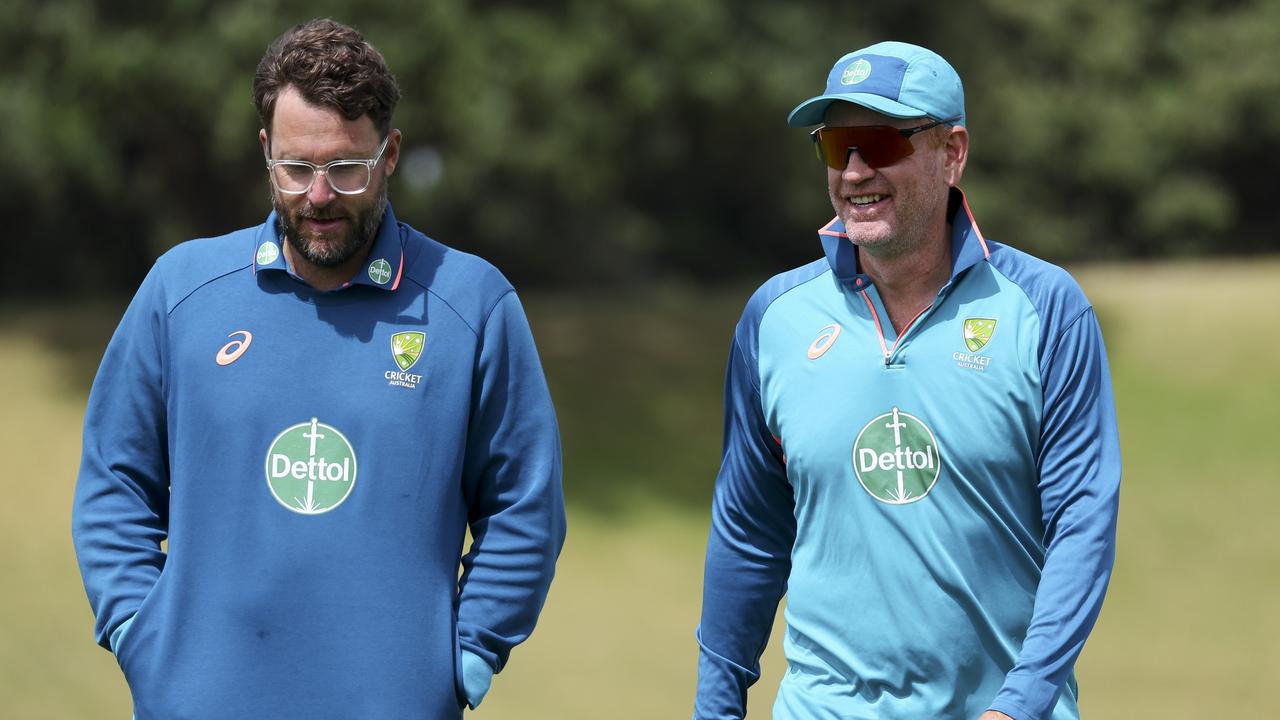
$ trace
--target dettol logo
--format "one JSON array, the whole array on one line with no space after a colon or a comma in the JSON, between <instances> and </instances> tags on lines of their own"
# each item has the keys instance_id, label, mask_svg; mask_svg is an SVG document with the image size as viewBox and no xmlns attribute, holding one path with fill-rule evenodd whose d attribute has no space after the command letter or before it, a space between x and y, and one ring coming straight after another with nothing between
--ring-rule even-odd
<instances>
[{"instance_id":1,"label":"dettol logo","mask_svg":"<svg viewBox=\"0 0 1280 720\"><path fill-rule=\"evenodd\" d=\"M337 507L349 496L356 481L357 465L354 450L344 435L335 428L313 418L308 422L294 425L281 432L270 445L266 459L265 469L268 485L275 499L287 508L297 513L311 515L325 513Z\"/></svg>"},{"instance_id":2,"label":"dettol logo","mask_svg":"<svg viewBox=\"0 0 1280 720\"><path fill-rule=\"evenodd\" d=\"M871 63L864 59L859 59L849 66L843 71L840 81L842 85L851 85L861 83L869 77L872 71L872 67Z\"/></svg>"},{"instance_id":3,"label":"dettol logo","mask_svg":"<svg viewBox=\"0 0 1280 720\"><path fill-rule=\"evenodd\" d=\"M274 242L266 241L261 244L257 250L256 257L256 261L258 265L268 265L274 262L279 256L279 248Z\"/></svg>"},{"instance_id":4,"label":"dettol logo","mask_svg":"<svg viewBox=\"0 0 1280 720\"><path fill-rule=\"evenodd\" d=\"M864 426L855 440L853 461L856 477L869 494L881 502L898 505L915 502L925 497L936 483L940 468L939 449L935 436L923 421L894 407L891 411L877 417Z\"/></svg>"},{"instance_id":5,"label":"dettol logo","mask_svg":"<svg viewBox=\"0 0 1280 720\"><path fill-rule=\"evenodd\" d=\"M391 279L391 265L384 258L379 258L370 264L368 270L369 277L377 284L385 284Z\"/></svg>"}]
</instances>

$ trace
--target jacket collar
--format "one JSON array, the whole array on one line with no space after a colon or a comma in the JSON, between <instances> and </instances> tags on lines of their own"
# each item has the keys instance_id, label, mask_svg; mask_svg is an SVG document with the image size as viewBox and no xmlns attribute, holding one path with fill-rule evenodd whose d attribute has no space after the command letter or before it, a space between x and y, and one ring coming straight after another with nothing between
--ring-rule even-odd
<instances>
[{"instance_id":1,"label":"jacket collar","mask_svg":"<svg viewBox=\"0 0 1280 720\"><path fill-rule=\"evenodd\" d=\"M963 192L958 188L953 187L950 192L948 214L952 229L951 240L951 256L952 260L951 281L970 267L990 257L990 249L973 216ZM856 245L849 241L841 220L837 217L818 230L819 238L824 248L828 262L837 278L857 291L865 289L872 284L870 278L862 273L858 261L858 250Z\"/></svg>"}]
</instances>

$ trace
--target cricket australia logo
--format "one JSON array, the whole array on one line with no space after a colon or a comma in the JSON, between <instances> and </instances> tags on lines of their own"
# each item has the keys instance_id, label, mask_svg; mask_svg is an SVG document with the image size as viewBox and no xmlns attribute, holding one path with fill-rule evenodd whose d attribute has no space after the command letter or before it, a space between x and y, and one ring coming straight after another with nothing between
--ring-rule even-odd
<instances>
[{"instance_id":1,"label":"cricket australia logo","mask_svg":"<svg viewBox=\"0 0 1280 720\"><path fill-rule=\"evenodd\" d=\"M963 324L963 338L966 346L970 352L979 352L991 339L996 327L997 320L989 318L967 318Z\"/></svg>"},{"instance_id":2,"label":"cricket australia logo","mask_svg":"<svg viewBox=\"0 0 1280 720\"><path fill-rule=\"evenodd\" d=\"M277 436L268 449L265 468L268 485L273 496L284 507L299 514L314 515L325 513L339 506L351 493L357 477L356 455L350 443L344 435L335 428L312 418L309 422L297 424L286 429Z\"/></svg>"},{"instance_id":3,"label":"cricket australia logo","mask_svg":"<svg viewBox=\"0 0 1280 720\"><path fill-rule=\"evenodd\" d=\"M939 447L934 434L923 421L894 407L891 411L877 417L864 426L855 440L853 459L855 473L862 487L877 500L892 505L909 504L923 499L935 485L940 471Z\"/></svg>"},{"instance_id":4,"label":"cricket australia logo","mask_svg":"<svg viewBox=\"0 0 1280 720\"><path fill-rule=\"evenodd\" d=\"M425 338L425 333L420 331L409 331L392 334L391 339L391 351L392 357L399 370L385 372L384 377L389 380L389 385L414 389L422 379L422 374L413 374L406 372L418 362L424 346Z\"/></svg>"},{"instance_id":5,"label":"cricket australia logo","mask_svg":"<svg viewBox=\"0 0 1280 720\"><path fill-rule=\"evenodd\" d=\"M966 318L963 323L963 342L969 352L954 352L952 356L958 366L984 372L991 363L991 357L977 355L991 340L997 325L997 320L993 318Z\"/></svg>"}]
</instances>

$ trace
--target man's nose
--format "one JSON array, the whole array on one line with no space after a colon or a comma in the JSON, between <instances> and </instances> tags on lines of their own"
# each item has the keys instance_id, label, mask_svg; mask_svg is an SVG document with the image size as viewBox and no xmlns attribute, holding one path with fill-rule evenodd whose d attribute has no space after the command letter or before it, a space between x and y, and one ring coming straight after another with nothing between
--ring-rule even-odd
<instances>
[{"instance_id":1,"label":"man's nose","mask_svg":"<svg viewBox=\"0 0 1280 720\"><path fill-rule=\"evenodd\" d=\"M330 184L327 173L322 170L317 170L313 183L307 193L307 199L313 206L322 207L333 201L337 195Z\"/></svg>"},{"instance_id":2,"label":"man's nose","mask_svg":"<svg viewBox=\"0 0 1280 720\"><path fill-rule=\"evenodd\" d=\"M842 173L842 178L848 182L855 183L863 181L870 178L876 173L876 169L867 164L856 148L851 148L848 153L846 165Z\"/></svg>"}]
</instances>

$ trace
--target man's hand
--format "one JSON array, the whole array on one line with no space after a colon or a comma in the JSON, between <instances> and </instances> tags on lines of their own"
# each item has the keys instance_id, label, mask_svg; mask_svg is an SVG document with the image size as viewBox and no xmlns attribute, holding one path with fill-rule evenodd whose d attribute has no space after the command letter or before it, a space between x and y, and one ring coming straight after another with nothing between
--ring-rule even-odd
<instances>
[{"instance_id":1,"label":"man's hand","mask_svg":"<svg viewBox=\"0 0 1280 720\"><path fill-rule=\"evenodd\" d=\"M982 715L978 720L1014 720L1013 718L1003 713L997 711L989 710Z\"/></svg>"}]
</instances>

